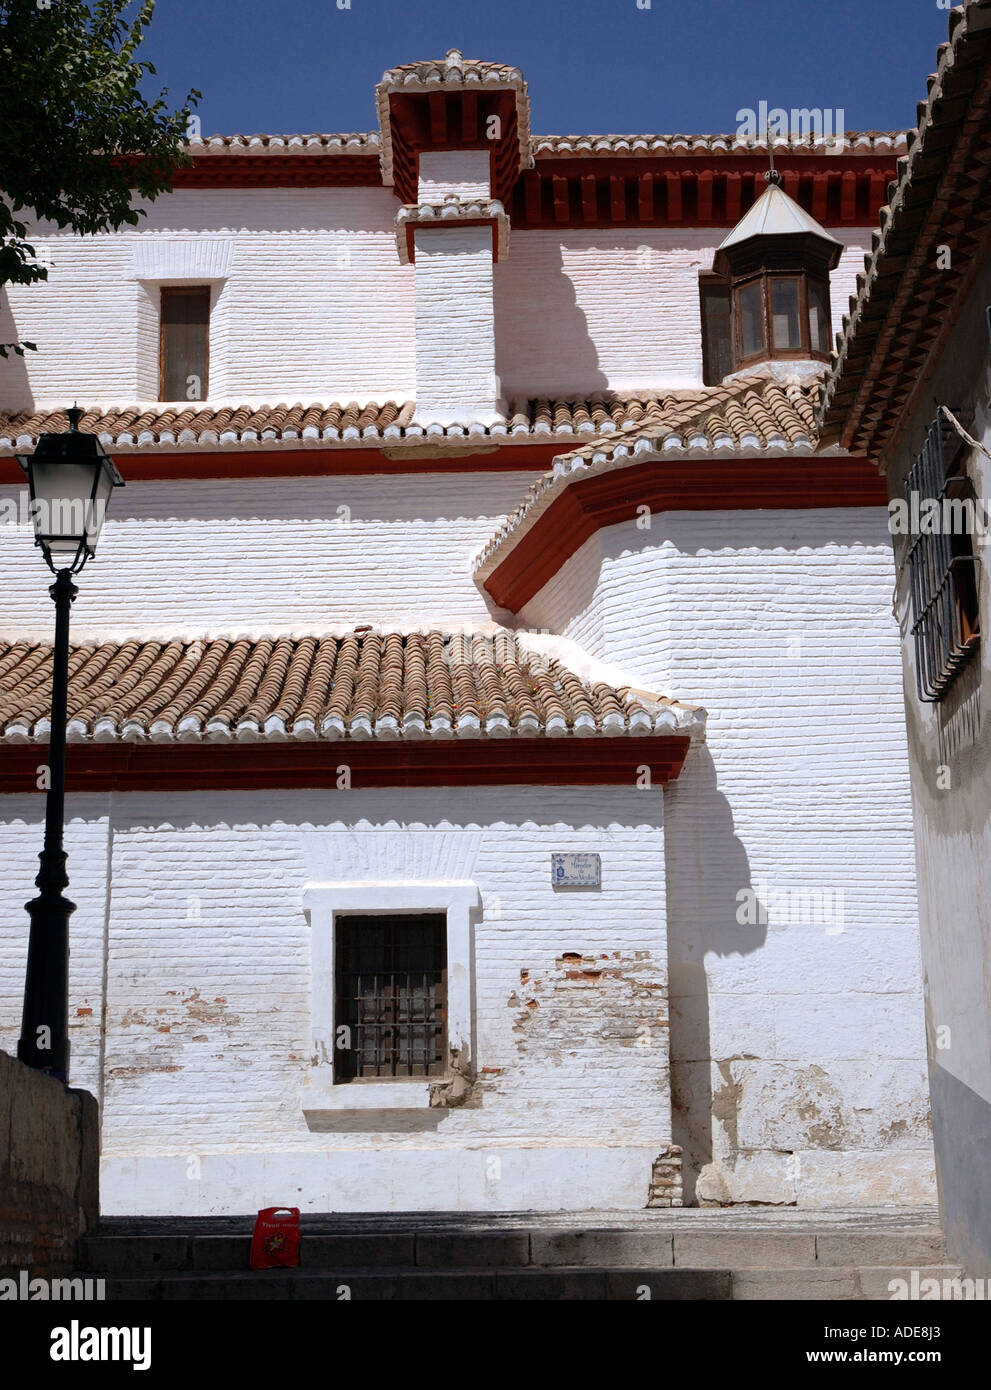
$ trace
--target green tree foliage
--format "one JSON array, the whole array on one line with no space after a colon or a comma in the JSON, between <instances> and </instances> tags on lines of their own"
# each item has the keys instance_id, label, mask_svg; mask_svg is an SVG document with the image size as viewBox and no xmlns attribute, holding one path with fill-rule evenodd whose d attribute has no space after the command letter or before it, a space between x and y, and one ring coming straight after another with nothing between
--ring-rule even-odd
<instances>
[{"instance_id":1,"label":"green tree foliage","mask_svg":"<svg viewBox=\"0 0 991 1390\"><path fill-rule=\"evenodd\" d=\"M124 19L132 0L0 0L0 286L47 280L47 268L37 262L26 224L16 215L25 211L76 233L90 234L138 222L144 211L132 205L135 198L150 200L171 188L172 171L189 160L181 151L191 108L201 94L191 90L182 109L170 112L163 93L149 102L139 89L145 75L156 72L152 64L135 57L154 12L154 0L144 0L133 20ZM33 343L0 344L0 355L34 349Z\"/></svg>"}]
</instances>

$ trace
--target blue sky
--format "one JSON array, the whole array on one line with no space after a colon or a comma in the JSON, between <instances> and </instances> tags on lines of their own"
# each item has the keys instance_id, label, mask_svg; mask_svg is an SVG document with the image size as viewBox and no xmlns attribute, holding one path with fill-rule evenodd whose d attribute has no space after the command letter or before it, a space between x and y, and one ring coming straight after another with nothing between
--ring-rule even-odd
<instances>
[{"instance_id":1,"label":"blue sky","mask_svg":"<svg viewBox=\"0 0 991 1390\"><path fill-rule=\"evenodd\" d=\"M333 0L160 0L143 53L152 60L175 105L190 87L200 88L202 133L370 130L375 126L373 89L384 68L460 48L465 55L516 64L529 82L535 133L735 131L737 110L765 100L772 106L844 109L846 130L904 128L915 123L915 105L925 95L925 76L935 68L937 46L947 38L947 12L933 0L833 0L829 3L729 0L677 4L656 0L644 11L632 0L354 0L345 11Z\"/></svg>"}]
</instances>

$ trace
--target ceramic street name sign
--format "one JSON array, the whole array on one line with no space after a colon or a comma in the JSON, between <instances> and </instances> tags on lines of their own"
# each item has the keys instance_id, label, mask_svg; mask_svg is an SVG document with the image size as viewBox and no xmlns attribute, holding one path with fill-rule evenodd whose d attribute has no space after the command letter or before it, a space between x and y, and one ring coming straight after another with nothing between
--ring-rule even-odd
<instances>
[{"instance_id":1,"label":"ceramic street name sign","mask_svg":"<svg viewBox=\"0 0 991 1390\"><path fill-rule=\"evenodd\" d=\"M552 853L551 858L552 884L554 888L597 888L601 886L601 855L589 853Z\"/></svg>"}]
</instances>

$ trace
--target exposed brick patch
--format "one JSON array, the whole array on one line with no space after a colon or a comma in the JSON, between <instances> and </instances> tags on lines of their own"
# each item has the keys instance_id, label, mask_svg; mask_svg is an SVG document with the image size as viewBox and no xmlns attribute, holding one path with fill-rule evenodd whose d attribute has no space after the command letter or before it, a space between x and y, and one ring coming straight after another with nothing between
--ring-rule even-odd
<instances>
[{"instance_id":1,"label":"exposed brick patch","mask_svg":"<svg viewBox=\"0 0 991 1390\"><path fill-rule=\"evenodd\" d=\"M670 1145L662 1149L653 1163L650 1183L648 1193L647 1207L679 1207L683 1206L682 1171L682 1147L677 1145Z\"/></svg>"}]
</instances>

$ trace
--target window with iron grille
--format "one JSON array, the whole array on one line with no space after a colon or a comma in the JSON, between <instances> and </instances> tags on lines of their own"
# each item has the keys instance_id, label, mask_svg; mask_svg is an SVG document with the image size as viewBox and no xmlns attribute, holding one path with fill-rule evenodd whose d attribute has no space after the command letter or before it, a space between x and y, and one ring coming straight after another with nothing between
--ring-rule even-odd
<instances>
[{"instance_id":1,"label":"window with iron grille","mask_svg":"<svg viewBox=\"0 0 991 1390\"><path fill-rule=\"evenodd\" d=\"M338 1036L334 1067L334 1083L362 1079L398 1079L439 1075L447 1073L447 926L445 913L381 915L338 915L335 919L335 1026Z\"/></svg>"},{"instance_id":2,"label":"window with iron grille","mask_svg":"<svg viewBox=\"0 0 991 1390\"><path fill-rule=\"evenodd\" d=\"M977 564L973 542L974 490L964 468L963 441L946 419L940 414L929 428L925 446L905 480L905 493L911 519L908 556L918 693L923 702L937 702L945 696L958 673L975 652L980 641Z\"/></svg>"}]
</instances>

